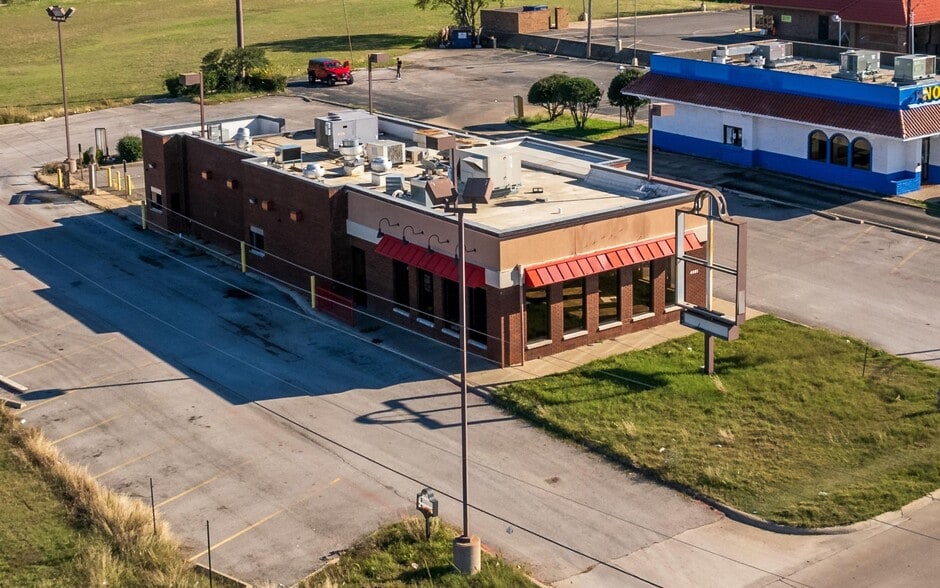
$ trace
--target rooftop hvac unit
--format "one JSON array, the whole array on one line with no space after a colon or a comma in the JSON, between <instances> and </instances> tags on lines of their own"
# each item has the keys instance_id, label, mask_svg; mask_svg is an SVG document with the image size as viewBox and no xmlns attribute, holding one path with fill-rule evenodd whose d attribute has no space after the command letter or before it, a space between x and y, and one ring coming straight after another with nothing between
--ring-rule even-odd
<instances>
[{"instance_id":1,"label":"rooftop hvac unit","mask_svg":"<svg viewBox=\"0 0 940 588\"><path fill-rule=\"evenodd\" d=\"M789 42L774 42L770 43L757 45L751 55L760 55L764 57L765 61L770 63L784 61L793 58L793 44Z\"/></svg>"},{"instance_id":2,"label":"rooftop hvac unit","mask_svg":"<svg viewBox=\"0 0 940 588\"><path fill-rule=\"evenodd\" d=\"M275 152L274 161L278 164L284 164L294 162L298 162L302 160L302 153L300 145L290 144L283 145L275 146Z\"/></svg>"},{"instance_id":3,"label":"rooftop hvac unit","mask_svg":"<svg viewBox=\"0 0 940 588\"><path fill-rule=\"evenodd\" d=\"M493 196L497 197L516 192L522 184L521 177L521 160L502 148L484 149L468 152L459 159L459 171L458 175L459 191L463 192L466 181L472 178L487 178L492 180Z\"/></svg>"},{"instance_id":4,"label":"rooftop hvac unit","mask_svg":"<svg viewBox=\"0 0 940 588\"><path fill-rule=\"evenodd\" d=\"M924 55L904 55L895 58L895 75L891 80L901 85L909 84L913 84L919 81L933 78L936 72L936 56Z\"/></svg>"},{"instance_id":5,"label":"rooftop hvac unit","mask_svg":"<svg viewBox=\"0 0 940 588\"><path fill-rule=\"evenodd\" d=\"M405 143L389 140L380 140L365 144L366 156L370 161L377 157L382 157L389 161L396 166L405 163Z\"/></svg>"},{"instance_id":6,"label":"rooftop hvac unit","mask_svg":"<svg viewBox=\"0 0 940 588\"><path fill-rule=\"evenodd\" d=\"M344 140L356 139L363 143L375 142L378 138L378 117L363 110L348 110L330 113L326 116L315 118L316 145L330 151L337 151Z\"/></svg>"},{"instance_id":7,"label":"rooftop hvac unit","mask_svg":"<svg viewBox=\"0 0 940 588\"><path fill-rule=\"evenodd\" d=\"M849 50L840 54L840 71L832 76L837 78L861 80L864 75L873 75L879 71L880 67L880 51L863 51Z\"/></svg>"}]
</instances>

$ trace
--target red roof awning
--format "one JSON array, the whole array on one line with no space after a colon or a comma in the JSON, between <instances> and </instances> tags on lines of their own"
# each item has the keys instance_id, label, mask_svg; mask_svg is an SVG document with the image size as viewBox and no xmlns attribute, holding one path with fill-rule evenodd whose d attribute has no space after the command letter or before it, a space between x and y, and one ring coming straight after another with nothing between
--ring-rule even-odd
<instances>
[{"instance_id":1,"label":"red roof awning","mask_svg":"<svg viewBox=\"0 0 940 588\"><path fill-rule=\"evenodd\" d=\"M670 256L675 255L675 237L650 240L611 250L576 257L565 260L528 268L525 273L525 280L528 287L536 288L560 282ZM693 233L687 233L684 238L685 252L701 248L702 244Z\"/></svg>"},{"instance_id":2,"label":"red roof awning","mask_svg":"<svg viewBox=\"0 0 940 588\"><path fill-rule=\"evenodd\" d=\"M374 251L382 255L419 268L455 282L459 282L459 267L454 258L434 252L429 253L426 248L407 243L388 235L384 235ZM485 270L481 267L471 264L466 264L466 286L474 288L485 286Z\"/></svg>"}]
</instances>

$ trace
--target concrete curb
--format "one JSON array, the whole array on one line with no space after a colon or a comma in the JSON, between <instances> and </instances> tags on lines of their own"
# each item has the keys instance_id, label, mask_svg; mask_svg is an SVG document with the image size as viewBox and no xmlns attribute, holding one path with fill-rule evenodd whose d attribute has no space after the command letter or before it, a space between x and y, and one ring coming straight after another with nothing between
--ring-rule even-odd
<instances>
[{"instance_id":1,"label":"concrete curb","mask_svg":"<svg viewBox=\"0 0 940 588\"><path fill-rule=\"evenodd\" d=\"M211 572L212 577L216 577L224 579L227 582L242 588L253 588L252 584L243 581L213 569ZM194 570L198 573L207 577L209 577L210 571L208 567L200 563L196 563L194 566Z\"/></svg>"}]
</instances>

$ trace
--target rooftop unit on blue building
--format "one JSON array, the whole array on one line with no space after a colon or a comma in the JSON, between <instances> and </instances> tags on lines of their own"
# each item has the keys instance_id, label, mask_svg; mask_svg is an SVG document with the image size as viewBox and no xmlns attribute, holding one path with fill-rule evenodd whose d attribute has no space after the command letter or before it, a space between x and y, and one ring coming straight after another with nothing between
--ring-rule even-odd
<instances>
[{"instance_id":1,"label":"rooftop unit on blue building","mask_svg":"<svg viewBox=\"0 0 940 588\"><path fill-rule=\"evenodd\" d=\"M793 42L766 41L651 56L650 72L625 89L624 93L675 104L675 115L655 122L654 142L655 148L711 158L738 165L774 170L831 184L886 195L897 195L919 190L924 184L940 183L940 80L936 75L936 56L907 55Z\"/></svg>"}]
</instances>

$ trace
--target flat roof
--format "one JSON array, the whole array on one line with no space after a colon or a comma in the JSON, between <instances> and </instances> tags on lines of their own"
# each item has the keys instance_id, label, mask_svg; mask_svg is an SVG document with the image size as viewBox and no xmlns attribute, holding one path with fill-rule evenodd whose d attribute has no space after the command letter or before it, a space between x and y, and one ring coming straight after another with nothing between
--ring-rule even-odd
<instances>
[{"instance_id":1,"label":"flat roof","mask_svg":"<svg viewBox=\"0 0 940 588\"><path fill-rule=\"evenodd\" d=\"M615 214L664 205L676 198L687 199L695 187L683 183L660 180L648 181L645 174L626 170L630 159L529 137L493 142L477 137L458 135L458 161L506 155L518 169L519 179L513 190L498 190L490 203L477 205L477 213L466 219L469 224L498 233L538 227L606 213ZM294 176L299 179L336 187L349 186L402 206L422 208L437 214L444 214L441 209L431 208L386 186L389 176L402 176L405 192L419 191L424 179L448 175L446 166L432 173L416 159L419 152L446 161L445 154L417 146L416 135L428 134L427 128L410 122L411 126L404 127L400 119L384 125L380 120L380 143L397 142L404 145L408 156L387 173L372 173L367 162L360 166L347 166L342 155L317 145L315 130L311 129L252 137L251 145L245 150L256 156L244 160L243 164L257 166ZM300 147L300 160L283 163L276 162L275 153L291 146ZM215 143L236 150L234 128L212 139ZM269 121L270 117L259 116L228 120L246 124L255 121ZM304 174L310 165L322 166L322 176L317 178ZM176 127L183 132L193 133L193 124ZM410 137L401 137L405 128L415 133ZM172 130L164 127L159 132L166 134ZM383 127L399 133L382 132ZM207 127L219 124L208 121Z\"/></svg>"}]
</instances>

